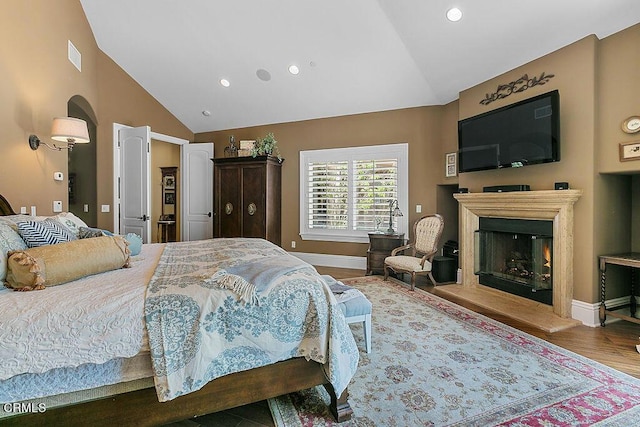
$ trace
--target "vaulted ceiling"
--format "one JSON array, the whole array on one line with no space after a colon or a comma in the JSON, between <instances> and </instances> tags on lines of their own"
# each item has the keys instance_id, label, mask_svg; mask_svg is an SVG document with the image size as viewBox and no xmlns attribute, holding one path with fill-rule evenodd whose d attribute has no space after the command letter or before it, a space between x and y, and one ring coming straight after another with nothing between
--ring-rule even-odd
<instances>
[{"instance_id":1,"label":"vaulted ceiling","mask_svg":"<svg viewBox=\"0 0 640 427\"><path fill-rule=\"evenodd\" d=\"M367 0L80 0L99 47L194 133L232 128L420 106L445 104L456 99L461 91L592 34L602 38L640 22L639 0ZM460 22L450 22L444 15L454 5L464 13ZM300 69L296 76L287 71L292 63ZM220 79L228 79L229 87L221 86Z\"/></svg>"}]
</instances>

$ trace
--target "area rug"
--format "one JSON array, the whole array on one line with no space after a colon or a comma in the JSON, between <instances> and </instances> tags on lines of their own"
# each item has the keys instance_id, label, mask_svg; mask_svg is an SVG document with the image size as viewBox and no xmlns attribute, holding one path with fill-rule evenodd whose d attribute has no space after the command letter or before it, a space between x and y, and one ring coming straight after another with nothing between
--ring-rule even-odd
<instances>
[{"instance_id":1,"label":"area rug","mask_svg":"<svg viewBox=\"0 0 640 427\"><path fill-rule=\"evenodd\" d=\"M550 426L622 426L637 425L640 415L640 380L568 351L418 289L412 293L406 284L371 276L343 281L361 290L373 303L373 347L370 355L365 352L361 325L351 325L361 354L359 368L349 387L349 400L354 412L352 420L339 424L335 423L326 409L329 397L321 387L290 394L269 401L275 424L282 427L307 426Z\"/></svg>"}]
</instances>

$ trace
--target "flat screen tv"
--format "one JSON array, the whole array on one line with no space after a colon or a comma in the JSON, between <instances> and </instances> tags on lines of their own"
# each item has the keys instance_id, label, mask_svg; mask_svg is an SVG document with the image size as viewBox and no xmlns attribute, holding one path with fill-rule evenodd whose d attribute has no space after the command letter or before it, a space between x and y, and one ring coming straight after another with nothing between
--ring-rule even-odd
<instances>
[{"instance_id":1,"label":"flat screen tv","mask_svg":"<svg viewBox=\"0 0 640 427\"><path fill-rule=\"evenodd\" d=\"M556 90L485 113L459 121L458 126L458 142L459 146L458 157L459 172L468 172L481 170L518 167L560 161L559 92Z\"/></svg>"}]
</instances>

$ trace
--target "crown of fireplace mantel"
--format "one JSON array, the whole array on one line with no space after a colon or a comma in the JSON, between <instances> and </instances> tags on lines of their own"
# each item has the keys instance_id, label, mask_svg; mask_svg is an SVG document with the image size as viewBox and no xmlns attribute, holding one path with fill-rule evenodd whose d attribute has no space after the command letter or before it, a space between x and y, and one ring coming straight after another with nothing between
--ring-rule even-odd
<instances>
[{"instance_id":1,"label":"crown of fireplace mantel","mask_svg":"<svg viewBox=\"0 0 640 427\"><path fill-rule=\"evenodd\" d=\"M474 232L479 228L479 217L486 217L528 219L553 221L553 313L564 318L570 318L573 295L573 206L582 194L582 190L545 190L541 191L526 191L495 193L454 193L454 197L459 203L460 243L459 255L463 286L479 286L478 277L474 273Z\"/></svg>"}]
</instances>

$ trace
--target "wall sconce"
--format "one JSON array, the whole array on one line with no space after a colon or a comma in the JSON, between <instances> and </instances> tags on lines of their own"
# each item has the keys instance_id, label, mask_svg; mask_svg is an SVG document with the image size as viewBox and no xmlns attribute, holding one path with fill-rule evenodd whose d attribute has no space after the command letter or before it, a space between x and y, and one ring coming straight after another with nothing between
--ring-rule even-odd
<instances>
[{"instance_id":1,"label":"wall sconce","mask_svg":"<svg viewBox=\"0 0 640 427\"><path fill-rule=\"evenodd\" d=\"M398 201L397 199L395 200L390 200L389 203L389 227L387 230L387 234L393 234L396 232L393 228L393 217L399 217L403 216L403 214L399 208L398 205Z\"/></svg>"},{"instance_id":2,"label":"wall sconce","mask_svg":"<svg viewBox=\"0 0 640 427\"><path fill-rule=\"evenodd\" d=\"M71 152L75 143L90 143L87 125L85 121L80 119L69 117L53 118L51 133L51 139L62 142L66 142L67 146L50 145L40 140L37 136L33 134L29 136L29 144L32 150L37 150L41 143L52 150L59 151L66 148Z\"/></svg>"}]
</instances>

